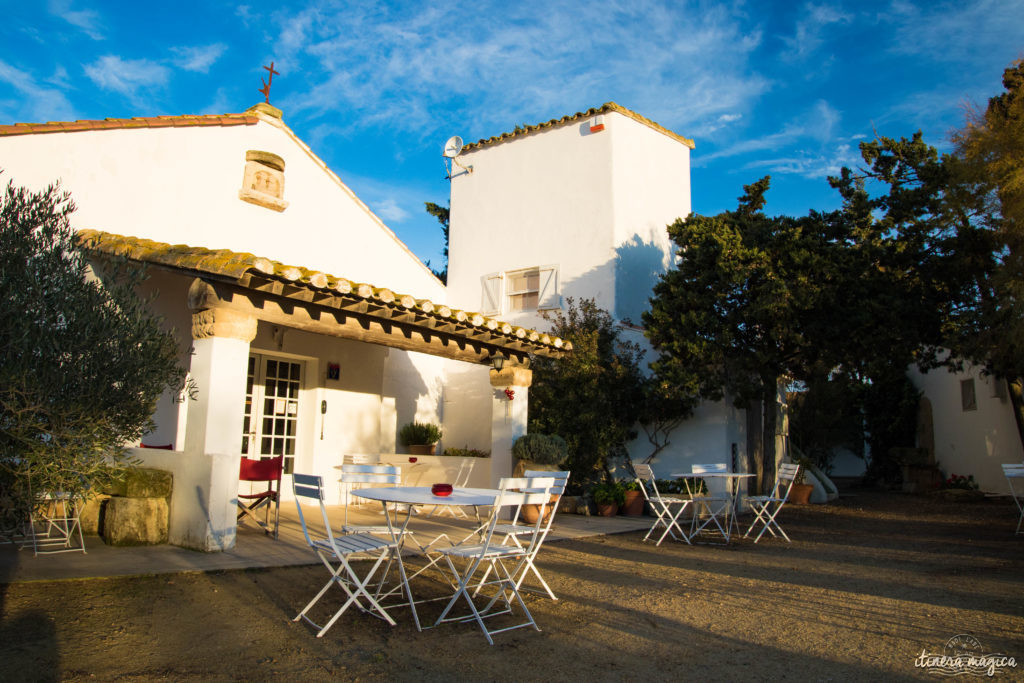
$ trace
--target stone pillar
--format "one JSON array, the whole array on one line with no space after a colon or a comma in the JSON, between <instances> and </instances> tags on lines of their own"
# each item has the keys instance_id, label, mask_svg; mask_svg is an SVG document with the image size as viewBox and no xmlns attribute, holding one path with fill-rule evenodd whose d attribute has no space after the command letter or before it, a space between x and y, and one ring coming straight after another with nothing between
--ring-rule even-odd
<instances>
[{"instance_id":1,"label":"stone pillar","mask_svg":"<svg viewBox=\"0 0 1024 683\"><path fill-rule=\"evenodd\" d=\"M185 451L187 456L209 458L208 471L194 491L193 508L174 515L171 537L185 539L185 545L206 551L225 550L234 547L236 527L236 499L238 487L238 465L243 427L243 416L250 342L255 338L257 318L224 305L209 306L214 300L211 286L197 279L190 288L189 301L193 311L192 329L193 345L190 373L196 384L199 393L187 412Z\"/></svg>"},{"instance_id":2,"label":"stone pillar","mask_svg":"<svg viewBox=\"0 0 1024 683\"><path fill-rule=\"evenodd\" d=\"M490 370L490 383L492 387L491 468L491 488L497 488L500 478L512 476L514 462L511 453L511 447L515 440L527 432L528 405L528 388L532 382L532 370L517 366L507 366L500 371ZM513 398L509 400L506 389L513 391Z\"/></svg>"}]
</instances>

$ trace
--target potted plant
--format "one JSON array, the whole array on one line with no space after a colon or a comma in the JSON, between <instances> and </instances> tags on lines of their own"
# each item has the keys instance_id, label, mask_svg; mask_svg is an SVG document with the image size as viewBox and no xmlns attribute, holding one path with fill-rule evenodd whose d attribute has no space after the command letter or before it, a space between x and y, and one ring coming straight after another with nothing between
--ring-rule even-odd
<instances>
[{"instance_id":1,"label":"potted plant","mask_svg":"<svg viewBox=\"0 0 1024 683\"><path fill-rule=\"evenodd\" d=\"M427 423L412 422L406 424L400 429L399 437L403 445L407 446L411 455L434 455L437 442L441 439L442 431L438 425Z\"/></svg>"},{"instance_id":2,"label":"potted plant","mask_svg":"<svg viewBox=\"0 0 1024 683\"><path fill-rule=\"evenodd\" d=\"M592 491L592 496L597 506L599 514L603 516L613 516L617 514L620 506L624 503L625 497L625 488L620 482L604 482L594 487Z\"/></svg>"},{"instance_id":3,"label":"potted plant","mask_svg":"<svg viewBox=\"0 0 1024 683\"><path fill-rule=\"evenodd\" d=\"M809 504L810 496L813 491L813 485L806 483L805 477L806 467L806 462L802 461L797 461L800 467L789 492L788 501L795 504Z\"/></svg>"},{"instance_id":4,"label":"potted plant","mask_svg":"<svg viewBox=\"0 0 1024 683\"><path fill-rule=\"evenodd\" d=\"M645 501L638 482L634 480L624 484L624 503L621 511L623 515L632 516L641 516L644 511L644 505Z\"/></svg>"},{"instance_id":5,"label":"potted plant","mask_svg":"<svg viewBox=\"0 0 1024 683\"><path fill-rule=\"evenodd\" d=\"M523 476L526 470L534 470L561 471L560 465L568 458L568 451L565 441L557 435L549 435L538 433L532 433L521 436L513 443L512 452L517 461L513 474L518 477ZM520 513L521 519L530 524L535 523L540 513L539 505L523 505ZM545 522L553 510L553 506L546 506ZM552 504L558 500L558 495L550 497Z\"/></svg>"}]
</instances>

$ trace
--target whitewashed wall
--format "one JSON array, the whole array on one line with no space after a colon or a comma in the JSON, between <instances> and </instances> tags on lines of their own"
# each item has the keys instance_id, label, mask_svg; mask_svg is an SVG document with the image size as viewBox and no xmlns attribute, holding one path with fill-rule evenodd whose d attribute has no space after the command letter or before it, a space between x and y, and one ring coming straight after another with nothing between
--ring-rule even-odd
<instances>
[{"instance_id":1,"label":"whitewashed wall","mask_svg":"<svg viewBox=\"0 0 1024 683\"><path fill-rule=\"evenodd\" d=\"M915 386L924 392L932 405L936 463L947 474L973 475L983 491L1005 493L1009 491L1000 464L1023 461L1024 457L1009 398L997 398L994 378L982 376L979 368L972 367L955 374L940 368L923 374L911 367L909 375ZM974 378L977 410L964 411L961 400L961 380Z\"/></svg>"}]
</instances>

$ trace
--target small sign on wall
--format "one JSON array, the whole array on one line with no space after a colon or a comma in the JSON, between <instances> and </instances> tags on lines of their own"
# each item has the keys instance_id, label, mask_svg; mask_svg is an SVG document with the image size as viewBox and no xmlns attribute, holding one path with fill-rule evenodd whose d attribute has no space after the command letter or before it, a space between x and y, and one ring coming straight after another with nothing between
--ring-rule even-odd
<instances>
[{"instance_id":1,"label":"small sign on wall","mask_svg":"<svg viewBox=\"0 0 1024 683\"><path fill-rule=\"evenodd\" d=\"M327 363L327 373L326 378L329 380L340 380L340 364L336 363Z\"/></svg>"}]
</instances>

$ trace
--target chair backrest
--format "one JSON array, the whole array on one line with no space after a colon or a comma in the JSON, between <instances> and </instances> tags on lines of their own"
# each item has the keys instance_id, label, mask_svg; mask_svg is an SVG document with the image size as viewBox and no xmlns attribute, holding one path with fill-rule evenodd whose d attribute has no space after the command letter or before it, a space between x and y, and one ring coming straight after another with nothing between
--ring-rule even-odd
<instances>
[{"instance_id":1,"label":"chair backrest","mask_svg":"<svg viewBox=\"0 0 1024 683\"><path fill-rule=\"evenodd\" d=\"M379 457L370 455L360 454L345 454L343 457L343 465L352 464L375 464L379 461Z\"/></svg>"},{"instance_id":2,"label":"chair backrest","mask_svg":"<svg viewBox=\"0 0 1024 683\"><path fill-rule=\"evenodd\" d=\"M399 466L393 465L349 464L343 464L340 482L344 484L365 484L394 487L401 483L401 471ZM350 486L345 486L344 491L344 526L348 528L348 514Z\"/></svg>"},{"instance_id":3,"label":"chair backrest","mask_svg":"<svg viewBox=\"0 0 1024 683\"><path fill-rule=\"evenodd\" d=\"M539 512L533 533L530 538L530 544L527 548L527 552L531 552L544 534L540 533L547 507L551 505L551 498L557 487L554 472L544 472L546 476L536 477L502 478L499 483L499 492L495 499L491 514L483 527L483 538L482 549L489 548L502 506L514 505L518 508L524 505L539 505ZM549 525L552 516L548 520Z\"/></svg>"},{"instance_id":4,"label":"chair backrest","mask_svg":"<svg viewBox=\"0 0 1024 683\"><path fill-rule=\"evenodd\" d=\"M800 469L800 465L793 463L781 463L779 467L775 484L772 493L772 497L787 500L791 489Z\"/></svg>"},{"instance_id":5,"label":"chair backrest","mask_svg":"<svg viewBox=\"0 0 1024 683\"><path fill-rule=\"evenodd\" d=\"M647 488L650 487L653 498L660 498L661 495L657 488L656 479L652 467L648 464L634 463L633 468L636 474L636 480L645 499L649 502L652 498Z\"/></svg>"},{"instance_id":6,"label":"chair backrest","mask_svg":"<svg viewBox=\"0 0 1024 683\"><path fill-rule=\"evenodd\" d=\"M549 531L562 496L564 494L571 471L550 471L526 470L523 475L527 478L545 478L549 477L554 478L554 484L551 490L551 494L555 499L549 503L550 510L550 514L547 514L547 520L543 523L545 535ZM518 520L518 509L516 519Z\"/></svg>"},{"instance_id":7,"label":"chair backrest","mask_svg":"<svg viewBox=\"0 0 1024 683\"><path fill-rule=\"evenodd\" d=\"M1002 464L1002 468L1005 476L1008 478L1024 477L1024 463L1010 463L1008 464Z\"/></svg>"},{"instance_id":8,"label":"chair backrest","mask_svg":"<svg viewBox=\"0 0 1024 683\"><path fill-rule=\"evenodd\" d=\"M277 456L272 458L260 459L252 459L242 456L240 463L239 481L264 481L268 482L275 481L280 482L283 470L283 456Z\"/></svg>"},{"instance_id":9,"label":"chair backrest","mask_svg":"<svg viewBox=\"0 0 1024 683\"><path fill-rule=\"evenodd\" d=\"M295 473L292 476L292 483L293 491L303 532L308 544L315 549L314 541L310 535L302 508L302 499L315 500L319 505L327 541L331 544L332 548L335 547L334 539L324 502L323 485L321 476Z\"/></svg>"}]
</instances>

